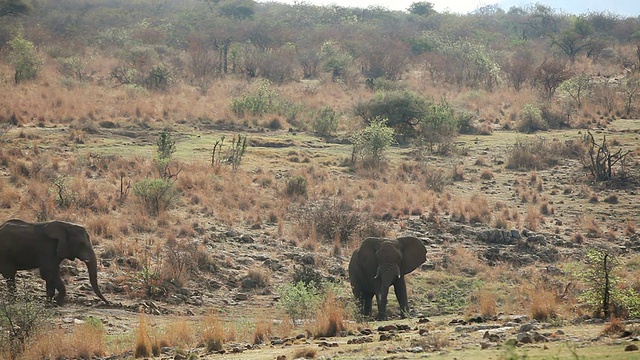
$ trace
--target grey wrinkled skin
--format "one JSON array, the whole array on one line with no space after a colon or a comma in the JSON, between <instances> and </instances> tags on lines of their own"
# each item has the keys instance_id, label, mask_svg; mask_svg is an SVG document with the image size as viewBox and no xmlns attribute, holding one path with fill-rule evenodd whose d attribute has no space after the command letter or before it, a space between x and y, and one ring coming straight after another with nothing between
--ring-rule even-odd
<instances>
[{"instance_id":1,"label":"grey wrinkled skin","mask_svg":"<svg viewBox=\"0 0 640 360\"><path fill-rule=\"evenodd\" d=\"M377 320L386 320L386 310L389 287L393 286L396 297L399 303L402 316L408 315L409 309L405 279L405 275L411 272L426 261L426 249L421 240L414 237L401 237L396 239L372 238L366 238L352 255L349 265L349 278L354 295L359 303L361 313L366 316L370 316L372 311L372 300L375 295L378 308Z\"/></svg>"},{"instance_id":2,"label":"grey wrinkled skin","mask_svg":"<svg viewBox=\"0 0 640 360\"><path fill-rule=\"evenodd\" d=\"M97 283L97 259L91 244L89 235L84 227L71 223L59 221L52 221L33 223L12 219L0 225L0 272L7 281L10 292L15 293L15 278L17 271L39 268L41 277L46 283L46 292L48 300L54 298L59 305L64 305L66 293L65 286L59 274L61 262L65 259L74 260L79 259L85 263L87 267L92 288L96 295L105 303L109 303L102 294Z\"/></svg>"}]
</instances>

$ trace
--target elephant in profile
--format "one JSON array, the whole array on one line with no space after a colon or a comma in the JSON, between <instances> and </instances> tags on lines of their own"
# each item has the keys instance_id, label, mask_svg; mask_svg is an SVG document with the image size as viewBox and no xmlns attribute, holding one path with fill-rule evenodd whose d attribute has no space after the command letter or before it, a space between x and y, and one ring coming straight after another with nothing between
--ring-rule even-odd
<instances>
[{"instance_id":1,"label":"elephant in profile","mask_svg":"<svg viewBox=\"0 0 640 360\"><path fill-rule=\"evenodd\" d=\"M108 304L108 300L101 293L97 280L97 259L92 246L89 235L83 226L61 221L52 221L33 223L12 219L0 225L0 272L6 280L10 292L15 293L15 276L18 270L25 270L39 268L41 277L46 283L46 293L49 300L53 298L57 289L56 302L60 305L64 304L66 293L65 286L59 274L61 262L65 259L74 260L78 258L86 264L92 289L101 300Z\"/></svg>"},{"instance_id":2,"label":"elephant in profile","mask_svg":"<svg viewBox=\"0 0 640 360\"><path fill-rule=\"evenodd\" d=\"M399 303L402 317L406 316L409 311L406 285L404 275L408 274L426 261L426 249L421 240L414 237L402 237L395 239L371 238L365 239L352 255L349 265L349 278L354 295L358 301L362 314L370 317L372 309L372 299L375 294L378 309L377 320L386 320L386 310L389 287L393 285L396 296Z\"/></svg>"}]
</instances>

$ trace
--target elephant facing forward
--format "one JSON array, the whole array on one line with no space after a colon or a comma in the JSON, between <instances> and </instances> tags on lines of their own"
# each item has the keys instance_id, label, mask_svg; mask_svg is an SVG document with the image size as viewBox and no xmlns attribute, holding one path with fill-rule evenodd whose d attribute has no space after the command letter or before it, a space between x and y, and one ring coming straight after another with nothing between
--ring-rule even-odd
<instances>
[{"instance_id":1,"label":"elephant facing forward","mask_svg":"<svg viewBox=\"0 0 640 360\"><path fill-rule=\"evenodd\" d=\"M92 247L89 235L84 227L71 223L59 221L54 221L31 223L15 219L11 219L0 226L0 272L6 280L10 292L15 292L15 276L18 271L39 268L41 277L46 283L46 293L48 299L52 299L57 291L56 302L60 305L64 304L66 293L65 286L60 276L59 271L60 264L65 258L71 260L80 259L86 264L92 289L99 298L106 303L109 303L101 293L97 281L97 259Z\"/></svg>"},{"instance_id":2,"label":"elephant facing forward","mask_svg":"<svg viewBox=\"0 0 640 360\"><path fill-rule=\"evenodd\" d=\"M372 300L375 295L378 308L377 320L382 320L386 319L387 298L390 286L394 286L394 292L399 303L402 317L406 316L409 311L406 285L404 276L414 270L426 261L426 249L421 240L414 237L401 237L396 239L372 238L366 238L352 255L349 265L349 278L354 295L358 301L362 314L370 317L372 309Z\"/></svg>"}]
</instances>

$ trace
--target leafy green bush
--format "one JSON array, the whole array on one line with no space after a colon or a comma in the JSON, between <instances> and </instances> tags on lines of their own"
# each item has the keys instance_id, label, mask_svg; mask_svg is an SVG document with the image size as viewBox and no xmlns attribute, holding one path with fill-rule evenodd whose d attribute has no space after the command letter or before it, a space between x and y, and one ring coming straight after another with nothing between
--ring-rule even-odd
<instances>
[{"instance_id":1,"label":"leafy green bush","mask_svg":"<svg viewBox=\"0 0 640 360\"><path fill-rule=\"evenodd\" d=\"M315 315L317 310L321 303L322 299L321 292L316 284L311 281L308 285L301 281L300 281L293 283L288 283L283 285L278 289L278 293L280 296L279 305L284 311L293 321L295 323L300 323L303 319L311 317Z\"/></svg>"},{"instance_id":2,"label":"leafy green bush","mask_svg":"<svg viewBox=\"0 0 640 360\"><path fill-rule=\"evenodd\" d=\"M423 118L421 118L418 126L419 130L419 141L428 145L429 149L433 151L434 146L438 146L440 152L445 146L445 144L450 143L453 138L457 135L459 128L459 122L454 109L447 101L440 102L429 106L427 111Z\"/></svg>"},{"instance_id":3,"label":"leafy green bush","mask_svg":"<svg viewBox=\"0 0 640 360\"><path fill-rule=\"evenodd\" d=\"M533 133L539 130L544 130L548 129L548 125L546 121L542 118L542 113L540 109L536 106L532 104L525 104L522 110L519 118L516 124L516 129L521 132L528 133Z\"/></svg>"},{"instance_id":4,"label":"leafy green bush","mask_svg":"<svg viewBox=\"0 0 640 360\"><path fill-rule=\"evenodd\" d=\"M303 176L297 176L290 178L287 182L287 186L285 191L288 196L299 196L306 197L307 193L307 179Z\"/></svg>"},{"instance_id":5,"label":"leafy green bush","mask_svg":"<svg viewBox=\"0 0 640 360\"><path fill-rule=\"evenodd\" d=\"M158 179L146 178L133 185L134 194L139 198L147 212L152 216L156 216L160 213L170 208L176 201L179 194L172 181L165 179Z\"/></svg>"},{"instance_id":6,"label":"leafy green bush","mask_svg":"<svg viewBox=\"0 0 640 360\"><path fill-rule=\"evenodd\" d=\"M596 316L602 315L607 319L612 313L618 317L630 317L635 318L640 316L640 293L631 287L627 286L621 286L621 279L614 271L619 265L619 260L608 252L601 249L592 248L587 250L585 257L585 261L586 267L576 275L584 282L586 289L581 294L580 299L586 303Z\"/></svg>"},{"instance_id":7,"label":"leafy green bush","mask_svg":"<svg viewBox=\"0 0 640 360\"><path fill-rule=\"evenodd\" d=\"M245 113L248 113L255 116L261 116L273 110L275 106L278 94L270 89L270 82L267 80L259 80L257 84L257 88L255 91L238 98L232 99L231 110L240 118L244 117Z\"/></svg>"},{"instance_id":8,"label":"leafy green bush","mask_svg":"<svg viewBox=\"0 0 640 360\"><path fill-rule=\"evenodd\" d=\"M165 65L161 64L153 67L149 72L143 83L146 88L150 90L163 92L168 90L170 86L173 82L172 73L170 69Z\"/></svg>"},{"instance_id":9,"label":"leafy green bush","mask_svg":"<svg viewBox=\"0 0 640 360\"><path fill-rule=\"evenodd\" d=\"M354 107L354 113L363 118L368 124L382 118L386 119L386 125L394 129L397 134L405 138L413 138L417 135L416 126L429 114L431 102L427 99L412 91L394 91L390 92L379 92L374 95L374 98L366 102L361 102Z\"/></svg>"},{"instance_id":10,"label":"leafy green bush","mask_svg":"<svg viewBox=\"0 0 640 360\"><path fill-rule=\"evenodd\" d=\"M352 160L355 162L357 158L361 160L366 164L376 166L380 164L383 160L385 151L391 146L394 141L394 130L386 125L387 119L377 119L371 121L366 128L351 135L351 141L353 145L353 153Z\"/></svg>"},{"instance_id":11,"label":"leafy green bush","mask_svg":"<svg viewBox=\"0 0 640 360\"><path fill-rule=\"evenodd\" d=\"M303 265L303 266L295 268L293 278L293 283L297 283L302 282L306 286L316 286L323 283L323 279L322 275L318 272L311 266Z\"/></svg>"},{"instance_id":12,"label":"leafy green bush","mask_svg":"<svg viewBox=\"0 0 640 360\"><path fill-rule=\"evenodd\" d=\"M34 44L28 40L24 39L21 35L18 35L8 42L12 50L11 51L9 57L10 64L14 66L15 69L14 80L16 84L24 80L28 80L35 79L43 63L37 54Z\"/></svg>"},{"instance_id":13,"label":"leafy green bush","mask_svg":"<svg viewBox=\"0 0 640 360\"><path fill-rule=\"evenodd\" d=\"M19 289L16 294L9 294L6 292L0 292L0 356L7 356L11 359L17 359L21 353L25 351L29 342L44 325L51 314L38 300L28 295L26 290Z\"/></svg>"},{"instance_id":14,"label":"leafy green bush","mask_svg":"<svg viewBox=\"0 0 640 360\"><path fill-rule=\"evenodd\" d=\"M328 136L332 134L337 130L338 124L338 114L331 106L327 106L314 113L313 128L314 133L320 136Z\"/></svg>"},{"instance_id":15,"label":"leafy green bush","mask_svg":"<svg viewBox=\"0 0 640 360\"><path fill-rule=\"evenodd\" d=\"M158 138L157 143L157 153L159 159L166 159L170 158L172 154L176 151L175 142L170 133L165 131L162 131Z\"/></svg>"}]
</instances>

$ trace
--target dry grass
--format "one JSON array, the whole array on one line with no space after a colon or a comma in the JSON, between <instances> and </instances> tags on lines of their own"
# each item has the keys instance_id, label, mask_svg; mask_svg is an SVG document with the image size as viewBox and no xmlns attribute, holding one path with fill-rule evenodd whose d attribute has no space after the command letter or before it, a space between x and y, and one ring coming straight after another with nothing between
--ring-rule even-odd
<instances>
[{"instance_id":1,"label":"dry grass","mask_svg":"<svg viewBox=\"0 0 640 360\"><path fill-rule=\"evenodd\" d=\"M264 318L259 318L255 325L255 329L253 335L253 344L260 344L265 343L274 332L272 322Z\"/></svg>"},{"instance_id":2,"label":"dry grass","mask_svg":"<svg viewBox=\"0 0 640 360\"><path fill-rule=\"evenodd\" d=\"M105 331L102 325L88 323L75 326L69 333L62 329L57 329L45 332L36 337L35 341L31 343L20 359L28 360L72 358L87 359L105 356L107 348Z\"/></svg>"},{"instance_id":3,"label":"dry grass","mask_svg":"<svg viewBox=\"0 0 640 360\"><path fill-rule=\"evenodd\" d=\"M487 290L479 291L478 298L479 296L479 310L481 315L485 318L489 318L493 317L497 315L497 296L495 292Z\"/></svg>"},{"instance_id":4,"label":"dry grass","mask_svg":"<svg viewBox=\"0 0 640 360\"><path fill-rule=\"evenodd\" d=\"M542 222L544 221L544 218L540 211L540 209L532 205L528 205L526 213L524 219L524 226L528 229L532 231L538 231Z\"/></svg>"},{"instance_id":5,"label":"dry grass","mask_svg":"<svg viewBox=\"0 0 640 360\"><path fill-rule=\"evenodd\" d=\"M205 317L203 321L202 327L200 330L200 337L204 344L207 352L213 352L222 350L223 345L225 340L225 329L223 321L220 319L216 313L211 313Z\"/></svg>"},{"instance_id":6,"label":"dry grass","mask_svg":"<svg viewBox=\"0 0 640 360\"><path fill-rule=\"evenodd\" d=\"M312 359L316 358L317 354L317 348L305 347L297 350L293 353L293 358L296 359L304 358L305 359Z\"/></svg>"},{"instance_id":7,"label":"dry grass","mask_svg":"<svg viewBox=\"0 0 640 360\"><path fill-rule=\"evenodd\" d=\"M146 322L146 317L142 312L139 316L138 326L135 332L135 336L134 355L135 358L147 357L152 354L152 346L149 335Z\"/></svg>"},{"instance_id":8,"label":"dry grass","mask_svg":"<svg viewBox=\"0 0 640 360\"><path fill-rule=\"evenodd\" d=\"M451 217L454 221L473 224L475 223L486 224L490 223L492 218L492 212L487 200L483 195L475 194L468 199L457 199L452 206L451 213Z\"/></svg>"},{"instance_id":9,"label":"dry grass","mask_svg":"<svg viewBox=\"0 0 640 360\"><path fill-rule=\"evenodd\" d=\"M258 288L264 288L270 285L271 273L268 269L258 266L254 266L248 270L247 274L247 278L252 280Z\"/></svg>"},{"instance_id":10,"label":"dry grass","mask_svg":"<svg viewBox=\"0 0 640 360\"><path fill-rule=\"evenodd\" d=\"M610 336L615 335L622 333L625 329L625 325L622 321L622 319L617 317L613 314L610 319L609 323L606 324L602 332L602 334Z\"/></svg>"},{"instance_id":11,"label":"dry grass","mask_svg":"<svg viewBox=\"0 0 640 360\"><path fill-rule=\"evenodd\" d=\"M347 312L345 304L339 301L333 292L329 291L325 296L324 302L320 307L316 315L316 319L314 323L313 328L311 331L314 337L331 337L336 336L345 329L346 323L345 321Z\"/></svg>"},{"instance_id":12,"label":"dry grass","mask_svg":"<svg viewBox=\"0 0 640 360\"><path fill-rule=\"evenodd\" d=\"M487 272L488 266L479 260L477 253L461 245L456 244L452 247L451 252L447 266L447 271L453 274L475 275Z\"/></svg>"},{"instance_id":13,"label":"dry grass","mask_svg":"<svg viewBox=\"0 0 640 360\"><path fill-rule=\"evenodd\" d=\"M529 313L532 318L541 321L546 321L555 317L558 311L557 296L556 292L547 288L542 284L526 284L521 287L521 293L524 295L525 299L524 307L529 309Z\"/></svg>"}]
</instances>

